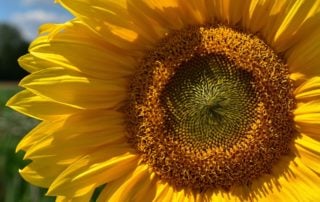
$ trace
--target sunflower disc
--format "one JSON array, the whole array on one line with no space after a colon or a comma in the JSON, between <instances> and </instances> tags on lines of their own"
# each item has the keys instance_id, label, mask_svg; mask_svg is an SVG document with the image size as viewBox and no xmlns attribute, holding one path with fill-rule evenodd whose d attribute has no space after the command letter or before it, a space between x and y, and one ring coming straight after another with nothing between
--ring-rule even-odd
<instances>
[{"instance_id":1,"label":"sunflower disc","mask_svg":"<svg viewBox=\"0 0 320 202\"><path fill-rule=\"evenodd\" d=\"M161 178L174 184L178 187L188 187L201 190L216 187L229 188L235 184L248 184L254 179L266 173L270 173L273 164L279 160L280 156L286 154L295 134L292 110L295 106L293 91L293 83L289 78L288 68L276 54L259 38L224 26L193 27L182 30L169 35L140 62L140 68L131 84L131 93L128 111L128 134L130 142L142 153L143 159Z\"/></svg>"}]
</instances>

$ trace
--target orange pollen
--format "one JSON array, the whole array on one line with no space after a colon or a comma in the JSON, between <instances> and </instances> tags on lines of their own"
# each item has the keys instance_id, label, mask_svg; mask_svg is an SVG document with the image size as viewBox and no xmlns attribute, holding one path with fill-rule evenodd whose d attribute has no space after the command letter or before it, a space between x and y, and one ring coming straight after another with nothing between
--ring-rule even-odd
<instances>
[{"instance_id":1,"label":"orange pollen","mask_svg":"<svg viewBox=\"0 0 320 202\"><path fill-rule=\"evenodd\" d=\"M168 34L163 40L140 61L139 67L131 82L129 99L126 107L128 140L141 154L144 163L148 164L161 179L181 188L191 188L195 190L203 190L217 188L229 188L233 185L241 185L250 183L255 179L271 171L272 167L281 157L289 152L289 146L295 136L295 130L292 111L295 107L295 101L293 93L293 82L289 77L288 66L257 36L244 33L232 28L221 26L206 26L204 27L191 27Z\"/></svg>"}]
</instances>

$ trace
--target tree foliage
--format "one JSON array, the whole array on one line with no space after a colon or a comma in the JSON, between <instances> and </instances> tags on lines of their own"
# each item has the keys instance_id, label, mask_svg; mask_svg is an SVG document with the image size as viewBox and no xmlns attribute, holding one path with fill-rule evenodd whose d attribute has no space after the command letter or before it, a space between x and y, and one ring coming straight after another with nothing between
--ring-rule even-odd
<instances>
[{"instance_id":1,"label":"tree foliage","mask_svg":"<svg viewBox=\"0 0 320 202\"><path fill-rule=\"evenodd\" d=\"M23 39L19 31L14 27L8 24L0 24L0 80L19 80L26 75L26 71L19 67L17 60L18 58L26 53L28 48L28 42Z\"/></svg>"}]
</instances>

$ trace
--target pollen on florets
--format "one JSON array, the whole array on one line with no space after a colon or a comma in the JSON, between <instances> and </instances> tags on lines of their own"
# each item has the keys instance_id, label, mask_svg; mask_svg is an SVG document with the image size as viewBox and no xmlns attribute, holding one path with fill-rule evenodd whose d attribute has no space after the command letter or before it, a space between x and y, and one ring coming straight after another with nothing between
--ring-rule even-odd
<instances>
[{"instance_id":1,"label":"pollen on florets","mask_svg":"<svg viewBox=\"0 0 320 202\"><path fill-rule=\"evenodd\" d=\"M144 162L148 164L160 178L173 184L178 187L188 187L198 190L220 187L225 189L236 184L246 184L265 173L269 173L274 163L278 161L280 157L289 151L289 145L295 134L292 111L296 105L293 94L293 83L290 79L288 69L284 62L259 38L224 26L207 26L205 27L192 27L168 34L160 43L143 58L130 86L130 97L126 111L127 121L128 140L141 154Z\"/></svg>"}]
</instances>

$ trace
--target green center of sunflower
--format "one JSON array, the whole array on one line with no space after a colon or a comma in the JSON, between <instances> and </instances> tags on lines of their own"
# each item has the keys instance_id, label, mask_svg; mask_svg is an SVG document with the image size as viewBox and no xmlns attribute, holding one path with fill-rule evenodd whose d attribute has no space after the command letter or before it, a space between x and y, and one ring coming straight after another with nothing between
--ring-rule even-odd
<instances>
[{"instance_id":1,"label":"green center of sunflower","mask_svg":"<svg viewBox=\"0 0 320 202\"><path fill-rule=\"evenodd\" d=\"M238 68L227 58L221 55L207 55L194 57L180 67L166 85L162 93L160 100L166 115L166 128L178 139L186 145L192 146L193 145L199 148L206 148L209 146L229 146L237 142L248 129L248 125L252 120L254 116L254 109L258 103L255 97L255 90L251 84L253 76L248 72Z\"/></svg>"},{"instance_id":2,"label":"green center of sunflower","mask_svg":"<svg viewBox=\"0 0 320 202\"><path fill-rule=\"evenodd\" d=\"M144 163L148 164L161 179L170 183L177 187L186 187L198 190L217 188L228 188L234 185L247 184L266 173L270 173L274 164L284 155L289 152L289 146L295 134L294 124L292 111L296 105L293 94L293 83L289 78L288 68L278 56L258 37L240 32L234 29L221 26L209 26L207 27L193 27L178 31L169 34L152 50L143 58L130 86L130 96L126 110L127 120L128 141L140 152Z\"/></svg>"}]
</instances>

